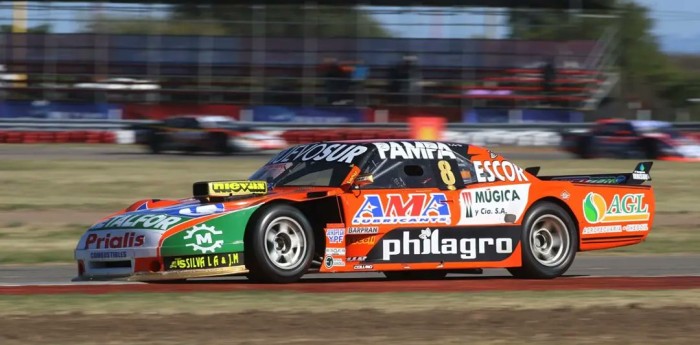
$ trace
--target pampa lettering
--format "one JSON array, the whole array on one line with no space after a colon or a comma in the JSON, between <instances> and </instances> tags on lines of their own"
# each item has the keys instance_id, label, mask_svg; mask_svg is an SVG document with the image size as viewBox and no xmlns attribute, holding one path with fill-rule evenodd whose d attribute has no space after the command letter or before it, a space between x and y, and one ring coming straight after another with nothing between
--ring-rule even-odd
<instances>
[{"instance_id":1,"label":"pampa lettering","mask_svg":"<svg viewBox=\"0 0 700 345\"><path fill-rule=\"evenodd\" d=\"M324 161L331 162L350 163L358 156L366 152L368 148L366 146L346 144L335 144L319 143L321 144L304 145L296 146L283 151L270 161L268 164L274 164L295 161Z\"/></svg>"},{"instance_id":2,"label":"pampa lettering","mask_svg":"<svg viewBox=\"0 0 700 345\"><path fill-rule=\"evenodd\" d=\"M451 148L447 144L436 142L388 142L374 143L378 150L378 153L381 159L447 159L445 158L455 159L456 157Z\"/></svg>"}]
</instances>

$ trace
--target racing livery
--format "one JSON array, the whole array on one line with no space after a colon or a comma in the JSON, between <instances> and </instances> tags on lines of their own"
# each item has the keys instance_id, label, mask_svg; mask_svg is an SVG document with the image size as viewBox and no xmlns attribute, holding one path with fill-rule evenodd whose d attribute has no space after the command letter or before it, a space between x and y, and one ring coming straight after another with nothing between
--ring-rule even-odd
<instances>
[{"instance_id":1,"label":"racing livery","mask_svg":"<svg viewBox=\"0 0 700 345\"><path fill-rule=\"evenodd\" d=\"M479 146L431 141L398 140L394 141L341 141L298 145L282 151L245 181L210 181L193 183L193 198L174 200L141 200L91 226L78 242L75 253L80 279L127 277L131 280L172 280L243 273L255 281L283 283L296 281L307 272L341 272L378 271L393 279L440 278L451 272L477 273L486 268L506 268L517 278L553 278L564 274L572 263L577 252L630 245L644 241L652 227L655 203L651 186L642 184L650 179L651 162L641 162L629 173L539 176L539 167L523 168L493 152Z\"/></svg>"}]
</instances>

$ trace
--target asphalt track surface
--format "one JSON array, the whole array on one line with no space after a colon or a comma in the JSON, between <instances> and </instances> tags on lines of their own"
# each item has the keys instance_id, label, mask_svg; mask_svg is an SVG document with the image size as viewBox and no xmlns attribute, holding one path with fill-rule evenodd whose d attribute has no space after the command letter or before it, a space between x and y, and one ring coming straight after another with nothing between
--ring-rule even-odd
<instances>
[{"instance_id":1,"label":"asphalt track surface","mask_svg":"<svg viewBox=\"0 0 700 345\"><path fill-rule=\"evenodd\" d=\"M655 256L606 256L585 253L579 255L564 277L571 278L614 277L676 277L683 276L699 278L697 287L700 287L700 255ZM14 265L0 266L0 286L51 285L83 285L106 284L143 284L123 281L99 282L101 281L76 282L72 281L76 274L76 266L72 264L53 264L49 265ZM308 274L301 281L306 283L323 282L336 282L373 281L383 279L381 273L366 272L362 273L327 274ZM466 278L475 281L502 280L506 279L511 280L508 271L501 269L489 269L478 275L449 275L454 279ZM221 283L228 282L233 284L246 282L246 278L239 276L190 280L190 282L207 282L216 281Z\"/></svg>"}]
</instances>

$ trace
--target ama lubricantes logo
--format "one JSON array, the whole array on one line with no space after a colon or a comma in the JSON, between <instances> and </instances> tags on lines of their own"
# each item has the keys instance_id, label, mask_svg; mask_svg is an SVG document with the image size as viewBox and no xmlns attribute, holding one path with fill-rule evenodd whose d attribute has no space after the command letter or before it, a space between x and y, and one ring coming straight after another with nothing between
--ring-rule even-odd
<instances>
[{"instance_id":1,"label":"ama lubricantes logo","mask_svg":"<svg viewBox=\"0 0 700 345\"><path fill-rule=\"evenodd\" d=\"M647 221L650 215L648 211L648 206L643 199L645 194L626 194L622 196L615 194L609 206L601 195L593 192L589 192L583 201L583 211L585 219L591 224L602 223L636 221Z\"/></svg>"},{"instance_id":2,"label":"ama lubricantes logo","mask_svg":"<svg viewBox=\"0 0 700 345\"><path fill-rule=\"evenodd\" d=\"M365 195L365 200L353 218L352 224L422 224L435 223L450 224L451 220L450 213L445 194L439 193L433 193L429 194L410 194L407 199L403 195L397 194L388 194L384 200L381 196L372 194Z\"/></svg>"}]
</instances>

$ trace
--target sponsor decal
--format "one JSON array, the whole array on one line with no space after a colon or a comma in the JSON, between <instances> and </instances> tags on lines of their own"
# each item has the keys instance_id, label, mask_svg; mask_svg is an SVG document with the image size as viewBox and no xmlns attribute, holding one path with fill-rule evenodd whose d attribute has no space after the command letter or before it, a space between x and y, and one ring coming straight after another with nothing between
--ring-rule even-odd
<instances>
[{"instance_id":1,"label":"sponsor decal","mask_svg":"<svg viewBox=\"0 0 700 345\"><path fill-rule=\"evenodd\" d=\"M222 203L213 204L200 206L196 206L185 208L179 209L178 212L181 215L185 216L196 217L225 212L225 208Z\"/></svg>"},{"instance_id":2,"label":"sponsor decal","mask_svg":"<svg viewBox=\"0 0 700 345\"><path fill-rule=\"evenodd\" d=\"M640 224L614 225L599 226L583 227L582 234L586 235L607 233L611 233L632 232L639 232L648 231L648 224L644 223Z\"/></svg>"},{"instance_id":3,"label":"sponsor decal","mask_svg":"<svg viewBox=\"0 0 700 345\"><path fill-rule=\"evenodd\" d=\"M362 264L358 265L354 265L353 268L355 270L369 270L373 269L373 265L367 264Z\"/></svg>"},{"instance_id":4,"label":"sponsor decal","mask_svg":"<svg viewBox=\"0 0 700 345\"><path fill-rule=\"evenodd\" d=\"M365 261L367 257L365 256L353 256L351 257L347 257L346 260L348 262L360 262Z\"/></svg>"},{"instance_id":5,"label":"sponsor decal","mask_svg":"<svg viewBox=\"0 0 700 345\"><path fill-rule=\"evenodd\" d=\"M344 240L345 233L345 229L339 228L332 228L326 230L326 236L328 240L328 243L335 244L342 243Z\"/></svg>"},{"instance_id":6,"label":"sponsor decal","mask_svg":"<svg viewBox=\"0 0 700 345\"><path fill-rule=\"evenodd\" d=\"M366 227L350 227L347 232L348 235L352 235L371 234L376 234L379 232L379 228L375 226L370 226Z\"/></svg>"},{"instance_id":7,"label":"sponsor decal","mask_svg":"<svg viewBox=\"0 0 700 345\"><path fill-rule=\"evenodd\" d=\"M457 157L449 146L443 143L437 142L423 142L417 141L415 142L389 142L373 143L377 147L377 151L381 159L443 159L447 158L454 159Z\"/></svg>"},{"instance_id":8,"label":"sponsor decal","mask_svg":"<svg viewBox=\"0 0 700 345\"><path fill-rule=\"evenodd\" d=\"M184 218L175 216L170 216L162 214L128 214L116 216L100 223L94 225L90 230L129 228L166 230L181 221Z\"/></svg>"},{"instance_id":9,"label":"sponsor decal","mask_svg":"<svg viewBox=\"0 0 700 345\"><path fill-rule=\"evenodd\" d=\"M332 255L345 256L346 254L346 249L344 248L326 248L325 253L327 255Z\"/></svg>"},{"instance_id":10,"label":"sponsor decal","mask_svg":"<svg viewBox=\"0 0 700 345\"><path fill-rule=\"evenodd\" d=\"M347 144L333 144L321 143L319 144L301 145L290 148L281 152L267 164L273 164L297 161L320 161L346 163L351 163L354 159L368 150L367 146Z\"/></svg>"},{"instance_id":11,"label":"sponsor decal","mask_svg":"<svg viewBox=\"0 0 700 345\"><path fill-rule=\"evenodd\" d=\"M450 224L451 220L449 207L448 207L445 194L441 193L421 194L423 193L413 193L408 195L406 200L402 194L388 194L383 202L381 195L369 194L365 195L365 200L354 216L352 222L354 224L426 224L433 223Z\"/></svg>"},{"instance_id":12,"label":"sponsor decal","mask_svg":"<svg viewBox=\"0 0 700 345\"><path fill-rule=\"evenodd\" d=\"M90 233L87 237L85 241L84 249L115 249L139 247L143 246L145 239L145 235L139 235L134 232L127 232L118 234L108 233Z\"/></svg>"},{"instance_id":13,"label":"sponsor decal","mask_svg":"<svg viewBox=\"0 0 700 345\"><path fill-rule=\"evenodd\" d=\"M171 257L164 257L164 267L168 270L183 270L200 269L217 268L239 266L244 264L244 255L243 251L238 253L220 253L200 255L194 255Z\"/></svg>"},{"instance_id":14,"label":"sponsor decal","mask_svg":"<svg viewBox=\"0 0 700 345\"><path fill-rule=\"evenodd\" d=\"M570 193L568 191L564 190L560 195L561 199L566 201L567 200L570 198Z\"/></svg>"},{"instance_id":15,"label":"sponsor decal","mask_svg":"<svg viewBox=\"0 0 700 345\"><path fill-rule=\"evenodd\" d=\"M324 260L324 266L328 269L332 268L333 267L345 267L345 262L342 258L338 258L330 256L326 256Z\"/></svg>"},{"instance_id":16,"label":"sponsor decal","mask_svg":"<svg viewBox=\"0 0 700 345\"><path fill-rule=\"evenodd\" d=\"M646 168L644 164L639 164L638 169L633 171L633 172L632 176L634 180L642 180L647 181L645 180L650 180L650 175L646 172Z\"/></svg>"},{"instance_id":17,"label":"sponsor decal","mask_svg":"<svg viewBox=\"0 0 700 345\"><path fill-rule=\"evenodd\" d=\"M616 176L593 176L595 177L587 176L574 176L556 177L552 180L557 180L568 181L574 183L580 183L603 184L624 184L627 178L621 174Z\"/></svg>"},{"instance_id":18,"label":"sponsor decal","mask_svg":"<svg viewBox=\"0 0 700 345\"><path fill-rule=\"evenodd\" d=\"M241 195L259 193L267 193L267 183L264 181L217 181L208 183L209 189L209 194L214 195Z\"/></svg>"},{"instance_id":19,"label":"sponsor decal","mask_svg":"<svg viewBox=\"0 0 700 345\"><path fill-rule=\"evenodd\" d=\"M195 226L192 229L185 231L184 240L189 240L189 242L184 245L190 247L195 251L199 251L203 253L211 252L212 253L223 245L224 241L220 239L214 240L215 236L223 235L223 231L218 231L213 227L209 227L205 225Z\"/></svg>"},{"instance_id":20,"label":"sponsor decal","mask_svg":"<svg viewBox=\"0 0 700 345\"><path fill-rule=\"evenodd\" d=\"M376 262L400 262L405 263L428 262L491 261L500 261L509 257L519 242L521 227L517 226L506 226L501 228L491 227L474 227L428 228L422 229L409 228L393 230L383 237L378 244L367 254L367 261Z\"/></svg>"},{"instance_id":21,"label":"sponsor decal","mask_svg":"<svg viewBox=\"0 0 700 345\"><path fill-rule=\"evenodd\" d=\"M476 188L471 188L464 190L460 193L460 205L462 213L458 225L505 224L505 215L510 214L515 215L517 220L524 212L528 199L530 184L521 184L515 185L494 187Z\"/></svg>"},{"instance_id":22,"label":"sponsor decal","mask_svg":"<svg viewBox=\"0 0 700 345\"><path fill-rule=\"evenodd\" d=\"M478 182L493 182L497 180L502 181L528 181L523 169L508 161L474 161L473 163Z\"/></svg>"},{"instance_id":23,"label":"sponsor decal","mask_svg":"<svg viewBox=\"0 0 700 345\"><path fill-rule=\"evenodd\" d=\"M94 252L90 252L90 258L93 259L109 259L126 258L127 256L127 252L125 251L96 251Z\"/></svg>"},{"instance_id":24,"label":"sponsor decal","mask_svg":"<svg viewBox=\"0 0 700 345\"><path fill-rule=\"evenodd\" d=\"M348 245L353 245L357 244L362 245L374 245L376 242L376 236L366 236L362 237L359 237L348 240Z\"/></svg>"},{"instance_id":25,"label":"sponsor decal","mask_svg":"<svg viewBox=\"0 0 700 345\"><path fill-rule=\"evenodd\" d=\"M592 224L603 223L633 221L645 221L649 219L648 204L644 202L644 194L640 193L626 194L623 195L615 194L610 202L609 207L603 196L593 192L589 192L583 201L583 211L586 221Z\"/></svg>"}]
</instances>

